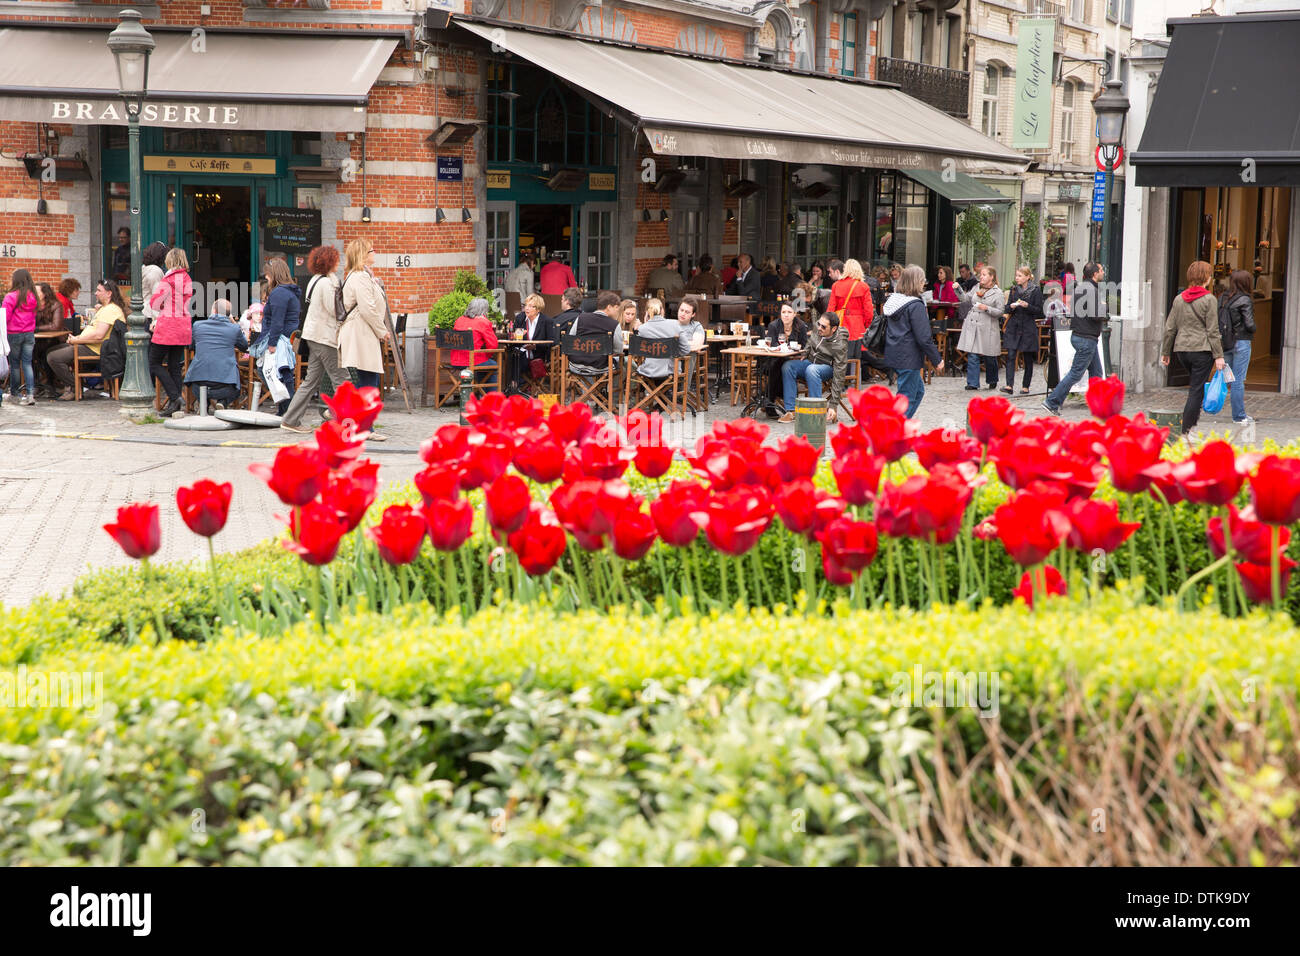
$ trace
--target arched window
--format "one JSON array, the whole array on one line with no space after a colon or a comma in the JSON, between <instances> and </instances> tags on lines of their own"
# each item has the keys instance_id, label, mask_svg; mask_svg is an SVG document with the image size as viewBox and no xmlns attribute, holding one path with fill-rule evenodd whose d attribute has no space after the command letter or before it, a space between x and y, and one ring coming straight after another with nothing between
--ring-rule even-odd
<instances>
[{"instance_id":1,"label":"arched window","mask_svg":"<svg viewBox=\"0 0 1300 956\"><path fill-rule=\"evenodd\" d=\"M998 123L999 118L998 111L1003 69L1001 65L996 63L988 63L985 69L983 84L982 98L981 131L991 137L997 137L999 128Z\"/></svg>"},{"instance_id":2,"label":"arched window","mask_svg":"<svg viewBox=\"0 0 1300 956\"><path fill-rule=\"evenodd\" d=\"M1076 96L1076 84L1068 80L1062 87L1060 153L1062 162L1069 163L1074 161L1076 145L1074 112Z\"/></svg>"}]
</instances>

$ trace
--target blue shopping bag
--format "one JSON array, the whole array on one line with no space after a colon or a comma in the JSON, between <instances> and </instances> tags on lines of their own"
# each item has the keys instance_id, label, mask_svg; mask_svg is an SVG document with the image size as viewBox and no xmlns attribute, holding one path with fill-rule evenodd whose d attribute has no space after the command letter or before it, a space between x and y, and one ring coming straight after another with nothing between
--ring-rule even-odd
<instances>
[{"instance_id":1,"label":"blue shopping bag","mask_svg":"<svg viewBox=\"0 0 1300 956\"><path fill-rule=\"evenodd\" d=\"M1202 407L1203 411L1210 414L1216 414L1222 410L1227 393L1227 387L1223 371L1217 370L1208 383L1204 387L1204 393Z\"/></svg>"}]
</instances>

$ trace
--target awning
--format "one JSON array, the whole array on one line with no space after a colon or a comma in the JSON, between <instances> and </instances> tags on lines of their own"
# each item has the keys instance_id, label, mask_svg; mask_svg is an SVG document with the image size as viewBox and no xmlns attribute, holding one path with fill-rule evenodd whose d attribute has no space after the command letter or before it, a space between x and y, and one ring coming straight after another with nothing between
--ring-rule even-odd
<instances>
[{"instance_id":1,"label":"awning","mask_svg":"<svg viewBox=\"0 0 1300 956\"><path fill-rule=\"evenodd\" d=\"M913 170L906 172L907 176L929 189L943 196L956 206L1011 204L1015 201L965 174L955 171L946 176L944 173L925 170Z\"/></svg>"},{"instance_id":2,"label":"awning","mask_svg":"<svg viewBox=\"0 0 1300 956\"><path fill-rule=\"evenodd\" d=\"M1137 186L1300 186L1300 85L1296 59L1300 44L1300 13L1171 19L1172 38L1140 144L1130 160L1136 171Z\"/></svg>"},{"instance_id":3,"label":"awning","mask_svg":"<svg viewBox=\"0 0 1300 956\"><path fill-rule=\"evenodd\" d=\"M557 76L642 127L655 153L895 169L906 172L957 167L966 171L1011 174L1024 172L1029 160L954 118L890 86L811 76L456 20L461 27Z\"/></svg>"},{"instance_id":4,"label":"awning","mask_svg":"<svg viewBox=\"0 0 1300 956\"><path fill-rule=\"evenodd\" d=\"M141 114L142 125L163 127L308 131L362 131L365 127L365 105L369 91L399 41L381 38L280 36L271 31L244 34L209 31L198 38L187 32L155 32L156 45L149 62L149 95ZM17 121L115 125L127 123L120 97L114 57L107 47L108 30L0 27L0 118Z\"/></svg>"}]
</instances>

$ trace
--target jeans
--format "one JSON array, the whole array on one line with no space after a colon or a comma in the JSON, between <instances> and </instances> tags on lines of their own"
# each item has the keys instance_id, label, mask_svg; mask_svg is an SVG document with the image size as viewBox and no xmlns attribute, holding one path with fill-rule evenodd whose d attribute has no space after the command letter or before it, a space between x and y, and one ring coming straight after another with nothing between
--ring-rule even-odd
<instances>
[{"instance_id":1,"label":"jeans","mask_svg":"<svg viewBox=\"0 0 1300 956\"><path fill-rule=\"evenodd\" d=\"M1182 364L1189 374L1189 388L1182 419L1182 433L1185 434L1197 425L1202 408L1205 386L1212 374L1214 367L1213 354L1207 350L1202 352L1175 352L1173 357Z\"/></svg>"},{"instance_id":2,"label":"jeans","mask_svg":"<svg viewBox=\"0 0 1300 956\"><path fill-rule=\"evenodd\" d=\"M1022 388L1027 389L1031 386L1033 366L1037 353L1028 351L1021 352L1013 350L1008 350L1006 367L1007 387L1014 388L1014 375L1016 366L1017 356L1024 355L1025 363L1022 384Z\"/></svg>"},{"instance_id":3,"label":"jeans","mask_svg":"<svg viewBox=\"0 0 1300 956\"><path fill-rule=\"evenodd\" d=\"M909 399L905 418L911 419L919 409L925 390L923 380L919 369L898 369L897 374L897 393L905 396Z\"/></svg>"},{"instance_id":4,"label":"jeans","mask_svg":"<svg viewBox=\"0 0 1300 956\"><path fill-rule=\"evenodd\" d=\"M1233 421L1242 421L1246 416L1244 405L1244 387L1251 357L1252 341L1248 339L1238 339L1233 350L1224 356L1233 371L1234 380L1230 385L1230 400Z\"/></svg>"},{"instance_id":5,"label":"jeans","mask_svg":"<svg viewBox=\"0 0 1300 956\"><path fill-rule=\"evenodd\" d=\"M1074 357L1070 369L1047 398L1046 403L1054 411L1058 411L1070 391L1087 371L1090 377L1101 377L1102 373L1100 356L1098 352L1099 340L1072 333L1070 341L1074 351Z\"/></svg>"},{"instance_id":6,"label":"jeans","mask_svg":"<svg viewBox=\"0 0 1300 956\"><path fill-rule=\"evenodd\" d=\"M350 367L348 367L347 372L353 383L357 388L370 387L379 388L381 377L381 373L368 371Z\"/></svg>"},{"instance_id":7,"label":"jeans","mask_svg":"<svg viewBox=\"0 0 1300 956\"><path fill-rule=\"evenodd\" d=\"M183 384L184 346L161 345L150 343L149 348L149 364L151 376L160 383L170 402L181 397Z\"/></svg>"},{"instance_id":8,"label":"jeans","mask_svg":"<svg viewBox=\"0 0 1300 956\"><path fill-rule=\"evenodd\" d=\"M10 370L9 377L11 394L15 397L19 397L19 372L21 369L27 396L34 397L35 392L35 381L33 363L35 344L35 331L6 333L10 349Z\"/></svg>"},{"instance_id":9,"label":"jeans","mask_svg":"<svg viewBox=\"0 0 1300 956\"><path fill-rule=\"evenodd\" d=\"M783 401L787 413L794 413L797 394L797 382L801 376L806 380L809 397L822 397L824 383L833 377L833 368L829 365L815 365L805 360L793 360L786 363L781 371L783 384Z\"/></svg>"},{"instance_id":10,"label":"jeans","mask_svg":"<svg viewBox=\"0 0 1300 956\"><path fill-rule=\"evenodd\" d=\"M294 395L281 419L283 423L296 427L300 425L308 404L318 388L324 384L328 384L330 394L348 380L347 376L339 366L337 348L313 342L308 353L308 366L303 382Z\"/></svg>"},{"instance_id":11,"label":"jeans","mask_svg":"<svg viewBox=\"0 0 1300 956\"><path fill-rule=\"evenodd\" d=\"M989 387L997 386L998 380L998 356L981 356L968 352L966 370L967 385L978 388L979 384L980 368L982 364L986 374Z\"/></svg>"}]
</instances>

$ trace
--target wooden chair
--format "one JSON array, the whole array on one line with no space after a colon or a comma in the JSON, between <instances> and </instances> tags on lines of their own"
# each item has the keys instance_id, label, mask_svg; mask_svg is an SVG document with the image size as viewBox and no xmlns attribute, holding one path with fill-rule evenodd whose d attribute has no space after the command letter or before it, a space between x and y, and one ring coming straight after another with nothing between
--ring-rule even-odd
<instances>
[{"instance_id":1,"label":"wooden chair","mask_svg":"<svg viewBox=\"0 0 1300 956\"><path fill-rule=\"evenodd\" d=\"M74 400L81 401L83 396L83 381L92 378L102 378L99 369L99 363L100 359L98 355L85 356L81 354L81 348L74 348L73 357ZM111 395L114 400L118 399L121 377L114 377L109 382Z\"/></svg>"},{"instance_id":2,"label":"wooden chair","mask_svg":"<svg viewBox=\"0 0 1300 956\"><path fill-rule=\"evenodd\" d=\"M617 364L613 336L604 334L576 336L565 334L560 342L561 372L559 401L564 404L583 402L612 416L616 416L617 388L615 382ZM572 364L599 369L603 362L605 369L593 375L572 370Z\"/></svg>"},{"instance_id":3,"label":"wooden chair","mask_svg":"<svg viewBox=\"0 0 1300 956\"><path fill-rule=\"evenodd\" d=\"M430 351L433 360L427 364L424 388L422 392L422 405L428 405L431 380L436 408L441 408L458 394L460 373L469 367L479 366L477 356L488 356L496 362L496 384L480 381L477 369L471 387L471 393L482 395L490 391L501 391L505 372L504 363L505 348L489 349L475 349L472 330L435 329ZM450 361L450 354L454 351L469 353L469 365L453 365Z\"/></svg>"},{"instance_id":4,"label":"wooden chair","mask_svg":"<svg viewBox=\"0 0 1300 956\"><path fill-rule=\"evenodd\" d=\"M730 384L731 406L748 405L756 389L761 387L758 370L758 356L734 353L729 356L731 360L730 369Z\"/></svg>"},{"instance_id":5,"label":"wooden chair","mask_svg":"<svg viewBox=\"0 0 1300 956\"><path fill-rule=\"evenodd\" d=\"M637 410L653 411L657 408L670 417L676 413L684 417L686 405L686 380L689 356L682 354L678 338L648 338L634 334L629 340L628 349L629 357L625 382L623 404L626 411ZM640 373L641 360L668 360L671 364L671 374L653 379ZM634 405L632 396L635 389L640 396ZM696 408L689 406L693 416Z\"/></svg>"}]
</instances>

